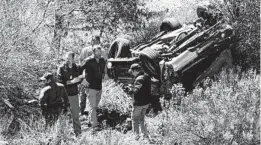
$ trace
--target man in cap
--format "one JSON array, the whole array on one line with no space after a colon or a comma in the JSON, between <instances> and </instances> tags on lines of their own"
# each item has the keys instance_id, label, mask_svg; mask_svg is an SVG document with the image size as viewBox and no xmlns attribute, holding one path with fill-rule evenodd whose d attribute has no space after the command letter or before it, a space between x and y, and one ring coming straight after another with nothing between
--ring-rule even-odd
<instances>
[{"instance_id":1,"label":"man in cap","mask_svg":"<svg viewBox=\"0 0 261 145\"><path fill-rule=\"evenodd\" d=\"M139 125L141 130L141 131L144 135L144 137L149 137L148 134L147 128L146 128L144 120L146 112L147 109L150 103L151 95L151 79L148 74L147 74L142 70L140 65L136 63L135 63L133 64L132 64L129 70L129 74L130 73L134 76L135 80L133 85L130 89L129 87L129 93L132 93L133 95L133 107L131 116L132 120L132 124L133 130L136 136L136 139L139 139Z\"/></svg>"},{"instance_id":2,"label":"man in cap","mask_svg":"<svg viewBox=\"0 0 261 145\"><path fill-rule=\"evenodd\" d=\"M45 117L46 123L46 127L48 126L52 126L57 120L63 109L64 109L64 112L66 112L69 105L68 102L68 96L66 91L64 85L55 82L54 77L52 73L45 73L40 79L40 81L44 81L45 87L41 90L39 98L40 99L40 103L42 110L43 116Z\"/></svg>"},{"instance_id":3,"label":"man in cap","mask_svg":"<svg viewBox=\"0 0 261 145\"><path fill-rule=\"evenodd\" d=\"M70 109L72 117L73 123L74 132L77 137L81 132L81 125L79 117L80 109L79 105L78 90L78 84L80 84L81 80L79 71L79 67L75 64L74 57L75 59L75 53L71 51L70 51L66 53L65 58L65 62L60 66L59 67L57 72L58 80L58 81L64 85L67 92L70 105Z\"/></svg>"}]
</instances>

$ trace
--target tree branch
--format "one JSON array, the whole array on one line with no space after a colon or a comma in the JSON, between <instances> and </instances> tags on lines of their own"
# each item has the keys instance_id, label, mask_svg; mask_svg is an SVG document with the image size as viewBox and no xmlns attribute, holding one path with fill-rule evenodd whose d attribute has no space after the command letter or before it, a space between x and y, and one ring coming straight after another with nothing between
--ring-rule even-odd
<instances>
[{"instance_id":1,"label":"tree branch","mask_svg":"<svg viewBox=\"0 0 261 145\"><path fill-rule=\"evenodd\" d=\"M101 37L104 30L105 25L105 21L108 16L109 13L108 10L103 18L102 24L99 36Z\"/></svg>"},{"instance_id":2,"label":"tree branch","mask_svg":"<svg viewBox=\"0 0 261 145\"><path fill-rule=\"evenodd\" d=\"M43 22L46 17L46 13L49 5L51 1L52 0L48 0L48 4L47 2L43 15L42 19L38 25L32 30L32 33L34 33L39 27Z\"/></svg>"}]
</instances>

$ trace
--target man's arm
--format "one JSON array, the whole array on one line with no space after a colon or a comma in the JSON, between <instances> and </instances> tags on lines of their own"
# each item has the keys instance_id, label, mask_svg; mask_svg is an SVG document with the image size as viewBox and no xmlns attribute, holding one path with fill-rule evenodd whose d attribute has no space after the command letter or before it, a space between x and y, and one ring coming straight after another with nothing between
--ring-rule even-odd
<instances>
[{"instance_id":1,"label":"man's arm","mask_svg":"<svg viewBox=\"0 0 261 145\"><path fill-rule=\"evenodd\" d=\"M104 73L106 76L107 74L107 70L106 63L105 61Z\"/></svg>"},{"instance_id":2,"label":"man's arm","mask_svg":"<svg viewBox=\"0 0 261 145\"><path fill-rule=\"evenodd\" d=\"M106 62L106 61L103 57L104 69L102 73L104 74L102 74L104 79L108 79L107 69Z\"/></svg>"},{"instance_id":3,"label":"man's arm","mask_svg":"<svg viewBox=\"0 0 261 145\"><path fill-rule=\"evenodd\" d=\"M70 83L76 84L74 83L79 84L82 82L82 81L84 77L85 71L84 69L82 74L80 71L80 65L75 64L75 70L77 75L78 76L72 79L74 80L70 80L72 81Z\"/></svg>"},{"instance_id":4,"label":"man's arm","mask_svg":"<svg viewBox=\"0 0 261 145\"><path fill-rule=\"evenodd\" d=\"M64 85L68 85L77 83L80 81L76 79L70 80L65 79L64 74L63 68L61 65L59 68L58 66L57 75L57 81L62 84ZM78 67L76 70L78 74Z\"/></svg>"},{"instance_id":5,"label":"man's arm","mask_svg":"<svg viewBox=\"0 0 261 145\"><path fill-rule=\"evenodd\" d=\"M143 77L138 77L135 81L133 87L130 91L130 92L135 94L139 92L143 85L143 81L144 81Z\"/></svg>"},{"instance_id":6,"label":"man's arm","mask_svg":"<svg viewBox=\"0 0 261 145\"><path fill-rule=\"evenodd\" d=\"M42 107L44 104L45 104L48 97L46 91L47 93L47 87L46 87L42 89L39 96L39 102Z\"/></svg>"},{"instance_id":7,"label":"man's arm","mask_svg":"<svg viewBox=\"0 0 261 145\"><path fill-rule=\"evenodd\" d=\"M87 72L86 68L88 68L89 60L87 57L82 64L78 65L78 70L79 74L82 74L80 75L79 75L79 79L81 79L81 85L87 87L89 86L89 84L86 80L86 76Z\"/></svg>"}]
</instances>

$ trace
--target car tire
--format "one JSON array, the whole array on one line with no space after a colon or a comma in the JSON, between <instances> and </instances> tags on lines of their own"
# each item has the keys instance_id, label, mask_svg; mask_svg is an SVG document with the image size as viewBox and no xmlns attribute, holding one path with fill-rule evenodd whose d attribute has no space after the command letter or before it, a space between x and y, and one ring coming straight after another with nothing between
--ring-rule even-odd
<instances>
[{"instance_id":1,"label":"car tire","mask_svg":"<svg viewBox=\"0 0 261 145\"><path fill-rule=\"evenodd\" d=\"M175 18L167 18L163 20L160 26L160 31L173 31L182 27L181 23Z\"/></svg>"},{"instance_id":2,"label":"car tire","mask_svg":"<svg viewBox=\"0 0 261 145\"><path fill-rule=\"evenodd\" d=\"M140 52L139 58L141 62L141 64L145 72L152 76L156 77L154 78L159 78L160 74L159 57L159 52L154 49L152 49L149 47L147 48L146 48Z\"/></svg>"},{"instance_id":3,"label":"car tire","mask_svg":"<svg viewBox=\"0 0 261 145\"><path fill-rule=\"evenodd\" d=\"M111 58L122 58L131 57L130 45L130 41L126 39L121 38L117 38L117 39L113 41L109 49L108 55L108 59Z\"/></svg>"}]
</instances>

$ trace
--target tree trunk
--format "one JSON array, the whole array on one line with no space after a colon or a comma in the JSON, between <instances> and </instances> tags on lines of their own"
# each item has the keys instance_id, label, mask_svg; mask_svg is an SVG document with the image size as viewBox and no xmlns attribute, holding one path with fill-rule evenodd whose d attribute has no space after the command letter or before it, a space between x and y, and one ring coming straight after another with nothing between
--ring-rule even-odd
<instances>
[{"instance_id":1,"label":"tree trunk","mask_svg":"<svg viewBox=\"0 0 261 145\"><path fill-rule=\"evenodd\" d=\"M53 44L53 48L55 53L56 51L56 55L59 55L60 49L60 45L63 29L63 18L59 13L55 12L55 24L54 29Z\"/></svg>"}]
</instances>

